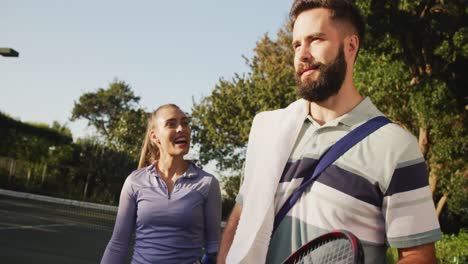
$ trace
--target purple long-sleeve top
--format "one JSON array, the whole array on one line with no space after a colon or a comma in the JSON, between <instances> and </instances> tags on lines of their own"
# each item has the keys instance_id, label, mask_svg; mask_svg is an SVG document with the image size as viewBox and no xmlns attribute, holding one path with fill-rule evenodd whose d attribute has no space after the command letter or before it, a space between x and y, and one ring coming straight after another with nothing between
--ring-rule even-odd
<instances>
[{"instance_id":1,"label":"purple long-sleeve top","mask_svg":"<svg viewBox=\"0 0 468 264\"><path fill-rule=\"evenodd\" d=\"M101 264L113 264L124 263L127 256L132 235L135 231L135 243L131 263L192 263L202 256L204 252L217 252L220 240L221 202L221 197L219 184L216 178L191 163L186 172L176 180L172 193L169 193L166 183L161 179L153 165L132 172L127 178L122 188L119 206L113 233L102 258Z\"/></svg>"}]
</instances>

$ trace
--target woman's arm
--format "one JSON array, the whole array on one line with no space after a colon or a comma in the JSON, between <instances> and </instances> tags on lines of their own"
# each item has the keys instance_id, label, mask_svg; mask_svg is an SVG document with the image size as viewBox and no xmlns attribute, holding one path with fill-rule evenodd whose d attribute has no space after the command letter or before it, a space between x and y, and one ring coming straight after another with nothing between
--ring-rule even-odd
<instances>
[{"instance_id":1,"label":"woman's arm","mask_svg":"<svg viewBox=\"0 0 468 264\"><path fill-rule=\"evenodd\" d=\"M130 175L124 183L121 193L118 211L112 236L107 246L101 261L101 264L113 264L124 263L128 255L129 245L134 229L136 218L136 201L134 195L133 189L130 182Z\"/></svg>"}]
</instances>

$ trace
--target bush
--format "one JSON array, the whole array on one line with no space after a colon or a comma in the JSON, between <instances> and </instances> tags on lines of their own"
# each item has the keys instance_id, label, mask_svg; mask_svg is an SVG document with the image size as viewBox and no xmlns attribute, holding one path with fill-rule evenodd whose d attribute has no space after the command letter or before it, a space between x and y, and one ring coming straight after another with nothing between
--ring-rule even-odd
<instances>
[{"instance_id":1,"label":"bush","mask_svg":"<svg viewBox=\"0 0 468 264\"><path fill-rule=\"evenodd\" d=\"M456 264L461 264L468 263L468 229L462 229L457 235L453 234L449 235L444 235L442 240L436 242L436 252L438 263L443 264L447 263Z\"/></svg>"},{"instance_id":2,"label":"bush","mask_svg":"<svg viewBox=\"0 0 468 264\"><path fill-rule=\"evenodd\" d=\"M436 256L439 264L463 264L468 263L468 229L463 229L457 234L459 235L454 234L448 235L444 234L442 240L435 242L436 252ZM397 263L398 259L398 253L397 249L389 248L386 255L386 264L392 264Z\"/></svg>"},{"instance_id":3,"label":"bush","mask_svg":"<svg viewBox=\"0 0 468 264\"><path fill-rule=\"evenodd\" d=\"M398 259L398 252L396 248L388 248L387 252L386 253L386 264L392 264L397 263Z\"/></svg>"},{"instance_id":4,"label":"bush","mask_svg":"<svg viewBox=\"0 0 468 264\"><path fill-rule=\"evenodd\" d=\"M222 221L227 221L233 208L235 204L235 199L223 197L222 200Z\"/></svg>"}]
</instances>

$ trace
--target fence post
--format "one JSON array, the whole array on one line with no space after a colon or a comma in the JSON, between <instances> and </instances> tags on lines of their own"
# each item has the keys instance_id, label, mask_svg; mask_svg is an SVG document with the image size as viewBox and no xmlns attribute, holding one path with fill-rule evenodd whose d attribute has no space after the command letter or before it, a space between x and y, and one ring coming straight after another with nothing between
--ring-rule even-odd
<instances>
[{"instance_id":1,"label":"fence post","mask_svg":"<svg viewBox=\"0 0 468 264\"><path fill-rule=\"evenodd\" d=\"M44 163L44 166L42 171L41 186L42 187L44 183L46 175L47 169L47 163Z\"/></svg>"},{"instance_id":2,"label":"fence post","mask_svg":"<svg viewBox=\"0 0 468 264\"><path fill-rule=\"evenodd\" d=\"M26 186L28 189L30 185L30 180L32 171L31 167L32 167L31 163L29 163L27 175L27 179Z\"/></svg>"},{"instance_id":3,"label":"fence post","mask_svg":"<svg viewBox=\"0 0 468 264\"><path fill-rule=\"evenodd\" d=\"M10 159L10 166L9 171L8 182L10 185L11 181L12 176L14 176L16 169L16 160L14 159Z\"/></svg>"},{"instance_id":4,"label":"fence post","mask_svg":"<svg viewBox=\"0 0 468 264\"><path fill-rule=\"evenodd\" d=\"M88 173L84 189L82 201L85 201L87 192L88 184L90 179L90 175L91 176L89 172Z\"/></svg>"}]
</instances>

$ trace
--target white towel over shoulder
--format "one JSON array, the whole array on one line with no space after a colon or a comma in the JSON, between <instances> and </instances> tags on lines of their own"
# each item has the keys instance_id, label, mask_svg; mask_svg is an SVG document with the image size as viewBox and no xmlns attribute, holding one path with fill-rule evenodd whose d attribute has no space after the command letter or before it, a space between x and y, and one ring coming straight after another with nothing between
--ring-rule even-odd
<instances>
[{"instance_id":1,"label":"white towel over shoulder","mask_svg":"<svg viewBox=\"0 0 468 264\"><path fill-rule=\"evenodd\" d=\"M243 197L243 205L242 212L233 242L226 261L228 264L235 263L265 263L267 253L273 227L275 207L273 203L276 190L282 173L287 162L303 123L309 112L309 105L308 101L300 99L283 109L263 112L256 115L251 128L246 156L244 180L241 190Z\"/></svg>"}]
</instances>

